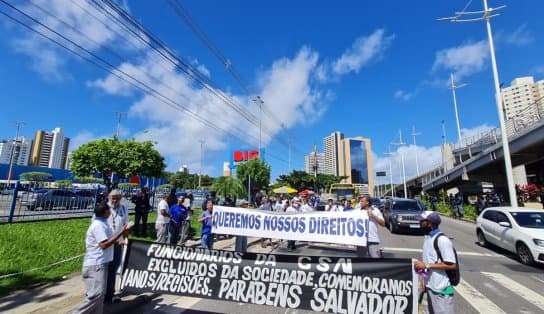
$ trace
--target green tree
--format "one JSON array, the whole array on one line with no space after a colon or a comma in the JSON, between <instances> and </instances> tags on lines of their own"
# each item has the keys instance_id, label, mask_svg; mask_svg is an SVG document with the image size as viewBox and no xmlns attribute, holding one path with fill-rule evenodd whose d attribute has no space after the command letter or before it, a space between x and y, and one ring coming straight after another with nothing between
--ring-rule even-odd
<instances>
[{"instance_id":1,"label":"green tree","mask_svg":"<svg viewBox=\"0 0 544 314\"><path fill-rule=\"evenodd\" d=\"M52 174L45 172L25 172L20 175L20 180L33 182L34 183L49 181L53 178Z\"/></svg>"},{"instance_id":2,"label":"green tree","mask_svg":"<svg viewBox=\"0 0 544 314\"><path fill-rule=\"evenodd\" d=\"M60 188L67 188L72 186L72 180L56 180L55 183L56 186Z\"/></svg>"},{"instance_id":3,"label":"green tree","mask_svg":"<svg viewBox=\"0 0 544 314\"><path fill-rule=\"evenodd\" d=\"M168 177L168 182L178 189L191 189L198 188L199 177L198 174L193 174L181 172L171 173ZM202 175L200 181L201 179L201 185L204 189L212 186L214 179L207 175Z\"/></svg>"},{"instance_id":4,"label":"green tree","mask_svg":"<svg viewBox=\"0 0 544 314\"><path fill-rule=\"evenodd\" d=\"M89 176L84 177L80 177L76 176L75 179L76 182L81 183L100 183L104 181L102 179Z\"/></svg>"},{"instance_id":5,"label":"green tree","mask_svg":"<svg viewBox=\"0 0 544 314\"><path fill-rule=\"evenodd\" d=\"M238 165L236 173L237 178L243 183L245 188L247 189L249 181L251 188L251 195L255 191L263 190L267 191L270 180L270 166L266 164L260 159L254 159L247 162Z\"/></svg>"},{"instance_id":6,"label":"green tree","mask_svg":"<svg viewBox=\"0 0 544 314\"><path fill-rule=\"evenodd\" d=\"M245 194L245 188L243 184L239 179L228 176L223 176L214 180L212 187L212 190L216 191L218 194L224 198L227 195L231 195L232 197L239 198Z\"/></svg>"},{"instance_id":7,"label":"green tree","mask_svg":"<svg viewBox=\"0 0 544 314\"><path fill-rule=\"evenodd\" d=\"M120 177L126 177L136 175L143 175L149 177L159 177L163 172L165 168L164 159L154 148L151 141L137 142L130 140L125 140L121 141L107 138L90 142L81 146L76 150L72 152L72 157L71 170L78 176L89 176L95 173L101 173L103 180L109 191L114 187L110 179L111 172Z\"/></svg>"},{"instance_id":8,"label":"green tree","mask_svg":"<svg viewBox=\"0 0 544 314\"><path fill-rule=\"evenodd\" d=\"M310 174L304 171L300 171L294 170L290 174L286 175L280 175L277 181L276 186L280 186L287 185L300 191L306 189L311 189L313 190L315 186L318 191L327 191L331 184L335 183L339 183L341 180L347 178L344 176L338 176L322 174L317 174L317 178Z\"/></svg>"}]
</instances>

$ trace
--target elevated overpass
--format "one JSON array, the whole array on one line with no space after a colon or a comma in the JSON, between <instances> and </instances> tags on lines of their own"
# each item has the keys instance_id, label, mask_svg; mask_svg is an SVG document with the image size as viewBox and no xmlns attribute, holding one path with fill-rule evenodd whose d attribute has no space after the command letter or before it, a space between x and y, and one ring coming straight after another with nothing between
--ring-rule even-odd
<instances>
[{"instance_id":1,"label":"elevated overpass","mask_svg":"<svg viewBox=\"0 0 544 314\"><path fill-rule=\"evenodd\" d=\"M410 178L406 183L409 197L413 197L423 191L432 194L437 194L440 189L446 190L456 187L461 191L474 187L479 182L492 182L496 190L504 196L508 196L500 129L494 129L472 141L463 143L463 145L453 146L449 144L443 145L443 150L451 152L451 158L444 161L441 165L430 170L417 177ZM512 119L506 121L507 130L513 167L522 166L531 166L532 171L540 171L540 177L544 176L544 167L537 166L544 163L544 126L543 111L535 104L534 109L530 107ZM400 185L395 188L397 195L402 195L403 187ZM521 175L525 175L524 171Z\"/></svg>"}]
</instances>

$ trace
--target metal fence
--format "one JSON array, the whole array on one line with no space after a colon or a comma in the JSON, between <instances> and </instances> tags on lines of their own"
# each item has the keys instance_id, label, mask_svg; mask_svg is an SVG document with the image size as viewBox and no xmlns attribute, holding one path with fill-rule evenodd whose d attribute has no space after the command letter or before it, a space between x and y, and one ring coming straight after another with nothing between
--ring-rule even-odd
<instances>
[{"instance_id":1,"label":"metal fence","mask_svg":"<svg viewBox=\"0 0 544 314\"><path fill-rule=\"evenodd\" d=\"M22 184L18 182L13 186L5 186L0 189L0 223L45 220L84 217L91 217L97 202L105 201L107 198L107 193L104 189L96 188L76 188L72 187L66 188L44 186L40 183ZM134 205L127 196L129 194L123 193L123 197L121 202L130 212L134 207Z\"/></svg>"}]
</instances>

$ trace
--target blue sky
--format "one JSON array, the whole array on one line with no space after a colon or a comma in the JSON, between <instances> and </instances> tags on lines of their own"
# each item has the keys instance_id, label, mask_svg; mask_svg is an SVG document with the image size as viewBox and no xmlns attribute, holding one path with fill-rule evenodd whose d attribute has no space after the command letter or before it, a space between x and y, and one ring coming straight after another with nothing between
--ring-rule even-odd
<instances>
[{"instance_id":1,"label":"blue sky","mask_svg":"<svg viewBox=\"0 0 544 314\"><path fill-rule=\"evenodd\" d=\"M423 170L439 162L443 119L448 141L456 141L456 128L451 91L446 87L450 73L467 86L456 91L463 136L470 136L498 126L485 22L462 23L436 22L437 17L452 16L457 10L478 11L482 9L481 1L460 0L382 1L204 1L179 1L219 53L227 59L251 92L262 97L264 104L262 139L274 178L289 170L289 140L291 144L291 169L304 169L304 156L317 144L322 151L322 139L336 130L348 136L370 137L374 156L374 171L387 170L389 157L383 154L402 130L404 142L412 143L412 126L418 130L417 144L401 148L406 156L407 177L414 175L416 152ZM117 122L116 112L128 112L121 122L121 138L149 139L157 142L156 148L165 156L170 171L187 164L194 173L200 168L200 140L204 140L204 173L219 177L224 161L228 161L233 150L259 147L258 106L223 65L170 6L178 1L122 1L121 6L172 51L209 80L215 95L180 71L179 63L167 61L143 43L150 38L138 30L130 34L84 0L24 1L5 0L79 45L68 43L45 28L41 31L91 59L78 45L110 65L160 93L169 105L48 41L0 14L0 80L1 92L0 139L15 136L15 121L25 121L20 134L31 138L35 130L63 127L66 135L72 139L71 150L90 140L113 135ZM537 81L544 78L543 12L544 2L531 0L501 1L489 0L489 7L507 6L492 22L500 80L508 85L516 77L533 75ZM0 2L0 10L34 27L38 24ZM393 146L393 174L398 182L399 150ZM226 95L237 111L218 97L219 93ZM197 118L182 110L180 106L189 109ZM139 34L142 42L131 35ZM111 16L120 17L110 10Z\"/></svg>"}]
</instances>

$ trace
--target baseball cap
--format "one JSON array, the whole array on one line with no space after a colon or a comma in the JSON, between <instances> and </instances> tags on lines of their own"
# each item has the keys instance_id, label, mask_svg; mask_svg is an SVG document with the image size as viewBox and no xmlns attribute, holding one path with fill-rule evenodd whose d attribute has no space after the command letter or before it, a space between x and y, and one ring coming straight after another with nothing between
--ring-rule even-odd
<instances>
[{"instance_id":1,"label":"baseball cap","mask_svg":"<svg viewBox=\"0 0 544 314\"><path fill-rule=\"evenodd\" d=\"M436 226L440 225L441 221L440 215L435 212L431 211L424 211L424 212L419 215L418 214L417 220L419 221L428 220L432 225L436 225Z\"/></svg>"},{"instance_id":2,"label":"baseball cap","mask_svg":"<svg viewBox=\"0 0 544 314\"><path fill-rule=\"evenodd\" d=\"M299 201L300 199L297 197L295 197L291 200L295 201Z\"/></svg>"}]
</instances>

